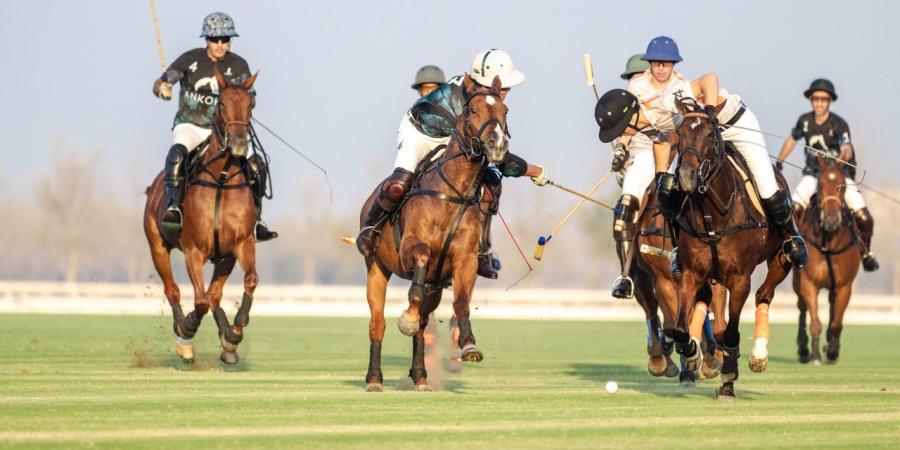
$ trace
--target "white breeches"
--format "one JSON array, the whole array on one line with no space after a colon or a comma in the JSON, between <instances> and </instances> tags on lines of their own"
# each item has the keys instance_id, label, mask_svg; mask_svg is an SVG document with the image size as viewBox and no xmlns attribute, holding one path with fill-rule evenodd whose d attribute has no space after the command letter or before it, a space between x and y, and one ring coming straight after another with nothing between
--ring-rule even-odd
<instances>
[{"instance_id":1,"label":"white breeches","mask_svg":"<svg viewBox=\"0 0 900 450\"><path fill-rule=\"evenodd\" d=\"M809 175L804 175L794 190L792 197L795 203L803 208L807 207L812 196L816 193L818 181L816 177ZM851 211L856 212L866 207L865 201L858 189L856 182L848 177L845 181L846 187L844 194L844 201Z\"/></svg>"},{"instance_id":2,"label":"white breeches","mask_svg":"<svg viewBox=\"0 0 900 450\"><path fill-rule=\"evenodd\" d=\"M179 144L183 145L187 148L188 152L192 151L206 139L210 136L212 130L187 123L183 123L173 127L173 144Z\"/></svg>"},{"instance_id":3,"label":"white breeches","mask_svg":"<svg viewBox=\"0 0 900 450\"><path fill-rule=\"evenodd\" d=\"M778 187L774 173L774 169L770 160L764 137L761 132L752 130L761 130L757 117L751 110L747 109L735 125L741 128L731 127L722 132L723 140L732 142L735 147L747 164L762 199L768 199L778 191ZM748 130L742 128L750 128Z\"/></svg>"},{"instance_id":4,"label":"white breeches","mask_svg":"<svg viewBox=\"0 0 900 450\"><path fill-rule=\"evenodd\" d=\"M655 175L655 171L654 156L652 150L646 150L642 149L631 153L631 157L630 166L627 167L622 185L622 195L627 194L633 197L640 203L648 187L653 180Z\"/></svg>"},{"instance_id":5,"label":"white breeches","mask_svg":"<svg viewBox=\"0 0 900 450\"><path fill-rule=\"evenodd\" d=\"M425 156L429 152L439 145L448 143L451 137L437 138L433 138L422 133L412 124L408 112L401 120L397 133L397 142L398 150L394 165L395 168L399 167L409 171L414 172L419 163Z\"/></svg>"}]
</instances>

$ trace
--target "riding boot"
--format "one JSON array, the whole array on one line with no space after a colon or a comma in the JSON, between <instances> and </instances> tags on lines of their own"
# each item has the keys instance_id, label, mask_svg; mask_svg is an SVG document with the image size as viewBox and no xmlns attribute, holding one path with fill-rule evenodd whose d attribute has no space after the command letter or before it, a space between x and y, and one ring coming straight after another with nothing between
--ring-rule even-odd
<instances>
[{"instance_id":1,"label":"riding boot","mask_svg":"<svg viewBox=\"0 0 900 450\"><path fill-rule=\"evenodd\" d=\"M255 154L248 158L248 165L251 177L251 191L252 191L257 214L257 219L255 227L256 242L264 242L278 237L278 233L268 228L261 218L262 210L262 199L266 196L268 176L268 168L263 159L259 155Z\"/></svg>"},{"instance_id":2,"label":"riding boot","mask_svg":"<svg viewBox=\"0 0 900 450\"><path fill-rule=\"evenodd\" d=\"M626 267L632 249L636 225L634 221L638 203L637 199L628 194L624 194L619 201L614 212L613 236L616 243L617 251L620 263L621 275L615 280L611 295L616 298L627 299L633 297L634 284L632 279L629 277L630 267Z\"/></svg>"},{"instance_id":3,"label":"riding boot","mask_svg":"<svg viewBox=\"0 0 900 450\"><path fill-rule=\"evenodd\" d=\"M877 260L871 250L871 242L873 234L874 222L868 208L863 208L854 212L853 215L859 234L863 267L865 271L870 272L877 270L879 267Z\"/></svg>"},{"instance_id":4,"label":"riding boot","mask_svg":"<svg viewBox=\"0 0 900 450\"><path fill-rule=\"evenodd\" d=\"M481 213L480 216L482 227L482 231L480 239L479 246L477 273L480 276L490 279L497 279L501 264L499 260L491 250L490 227L491 229L492 215Z\"/></svg>"},{"instance_id":5,"label":"riding boot","mask_svg":"<svg viewBox=\"0 0 900 450\"><path fill-rule=\"evenodd\" d=\"M414 176L413 172L397 167L388 178L381 183L376 197L365 214L362 227L356 240L357 248L363 256L368 258L375 253L377 237L380 233L382 226L391 214L397 210L410 189Z\"/></svg>"},{"instance_id":6,"label":"riding boot","mask_svg":"<svg viewBox=\"0 0 900 450\"><path fill-rule=\"evenodd\" d=\"M162 226L167 229L172 230L180 230L182 227L182 214L181 205L184 193L184 172L183 167L188 155L188 150L184 145L178 144L174 144L170 149L166 159L164 179L165 187L166 202L167 208L162 217Z\"/></svg>"},{"instance_id":7,"label":"riding boot","mask_svg":"<svg viewBox=\"0 0 900 450\"><path fill-rule=\"evenodd\" d=\"M797 270L806 267L808 257L806 245L800 234L793 219L792 212L792 201L789 195L783 190L779 190L772 196L766 199L762 199L762 203L765 214L770 222L778 227L779 229L786 238L782 246L782 250Z\"/></svg>"},{"instance_id":8,"label":"riding boot","mask_svg":"<svg viewBox=\"0 0 900 450\"><path fill-rule=\"evenodd\" d=\"M681 267L677 257L677 245L680 228L678 220L684 201L684 192L679 189L676 175L665 172L661 172L657 174L657 183L658 207L664 218L667 226L670 232L673 245L673 249L670 258L671 265L670 269L673 274L681 273Z\"/></svg>"}]
</instances>

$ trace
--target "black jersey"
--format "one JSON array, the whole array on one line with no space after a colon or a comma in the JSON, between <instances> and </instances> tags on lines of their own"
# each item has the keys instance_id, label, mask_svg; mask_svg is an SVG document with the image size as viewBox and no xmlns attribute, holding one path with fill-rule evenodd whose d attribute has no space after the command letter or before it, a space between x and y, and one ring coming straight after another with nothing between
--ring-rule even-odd
<instances>
[{"instance_id":1,"label":"black jersey","mask_svg":"<svg viewBox=\"0 0 900 450\"><path fill-rule=\"evenodd\" d=\"M175 117L173 126L183 123L190 123L203 128L211 128L218 100L219 88L213 70L216 66L228 83L238 83L242 82L251 75L247 62L239 56L231 52L226 53L223 59L214 63L208 56L206 48L197 48L184 53L173 62L161 77L162 81L172 84L180 81L179 108Z\"/></svg>"},{"instance_id":2,"label":"black jersey","mask_svg":"<svg viewBox=\"0 0 900 450\"><path fill-rule=\"evenodd\" d=\"M804 139L807 146L814 148L837 158L840 153L840 147L847 144L852 146L849 128L845 120L833 112L829 113L828 119L822 124L816 124L814 111L801 115L792 131L791 136L797 141ZM817 153L805 148L806 158L806 165L803 171L804 175L818 176ZM855 178L855 167L845 166L845 172L852 178ZM855 148L848 163L856 165Z\"/></svg>"}]
</instances>

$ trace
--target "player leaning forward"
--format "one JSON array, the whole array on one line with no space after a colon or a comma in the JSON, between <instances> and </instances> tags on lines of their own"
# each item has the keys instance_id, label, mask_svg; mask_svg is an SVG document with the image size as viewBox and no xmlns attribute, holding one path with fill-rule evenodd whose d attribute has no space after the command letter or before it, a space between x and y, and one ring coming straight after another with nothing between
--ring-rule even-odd
<instances>
[{"instance_id":1,"label":"player leaning forward","mask_svg":"<svg viewBox=\"0 0 900 450\"><path fill-rule=\"evenodd\" d=\"M629 245L634 236L635 218L644 190L651 179L649 164L651 154L657 181L660 209L670 222L680 209L684 194L678 187L674 169L677 165L676 159L667 170L670 146L662 134L674 132L681 120L676 108L677 98L693 98L708 108L719 107L717 118L721 128L723 139L732 143L746 162L759 192L767 219L781 230L786 238L782 249L795 267L801 268L806 265L807 257L806 247L793 221L791 196L784 190L779 189L757 118L738 96L720 88L717 74L709 73L696 80L688 81L674 70L674 65L682 60L676 43L670 38L662 36L652 39L643 58L652 65L649 69L629 82L628 91L613 90L601 97L595 110L595 117L601 129L599 138L605 143L617 138L631 152L642 153L642 158L635 157L624 184L621 205L616 215L616 224L621 231L614 228L614 237L620 244L622 258L630 251ZM626 291L628 287L616 285L614 291ZM629 176L636 181L629 185Z\"/></svg>"}]
</instances>

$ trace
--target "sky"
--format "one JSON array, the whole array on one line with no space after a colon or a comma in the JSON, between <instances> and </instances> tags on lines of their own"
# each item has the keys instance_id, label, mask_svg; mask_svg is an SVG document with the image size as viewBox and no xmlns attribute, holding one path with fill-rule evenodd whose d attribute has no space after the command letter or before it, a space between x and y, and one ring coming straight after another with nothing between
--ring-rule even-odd
<instances>
[{"instance_id":1,"label":"sky","mask_svg":"<svg viewBox=\"0 0 900 450\"><path fill-rule=\"evenodd\" d=\"M609 149L599 142L592 113L595 100L583 77L582 54L591 53L600 91L625 85L619 76L629 55L643 51L651 38L663 33L677 39L684 61L675 68L691 79L708 72L718 72L722 86L742 96L768 132L785 135L809 104L802 94L814 77L831 78L840 96L833 109L849 122L862 168L869 170L864 181L880 187L898 185L894 171L900 161L895 143L900 95L891 80L900 73L900 53L892 36L898 9L895 2L854 1L644 2L399 1L255 2L158 0L157 8L167 62L204 42L198 37L204 15L221 9L233 17L241 37L233 41L233 49L259 71L256 117L328 170L334 189L333 212L355 213L374 184L392 171L398 121L416 98L409 86L419 66L436 63L450 76L464 72L475 53L488 47L507 50L528 79L508 96L511 151L545 168L556 181L586 190L608 170ZM128 195L141 196L136 180L150 180L162 167L171 139L170 129L177 103L160 101L151 95L151 84L161 73L148 1L0 1L0 6L0 50L5 60L0 75L0 118L5 146L0 172L9 181L26 186L48 165L61 138L72 142L84 152L102 151L104 169ZM327 187L318 171L264 132L263 141L272 157L275 192L269 211L301 207L311 195L327 202ZM562 213L571 201L562 193L541 192L527 180L508 180L505 191L524 201L534 198L555 213ZM770 153L777 154L781 141L768 139ZM797 181L800 171L788 169L788 181ZM509 201L504 208L529 214ZM802 162L799 149L790 160Z\"/></svg>"}]
</instances>

